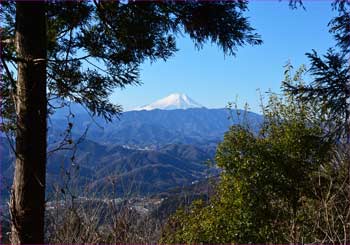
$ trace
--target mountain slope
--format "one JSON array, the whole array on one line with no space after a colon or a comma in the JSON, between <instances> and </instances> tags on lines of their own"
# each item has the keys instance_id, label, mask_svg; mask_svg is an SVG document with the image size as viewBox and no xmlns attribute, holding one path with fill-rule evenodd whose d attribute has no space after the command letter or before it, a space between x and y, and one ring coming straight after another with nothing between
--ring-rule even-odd
<instances>
[{"instance_id":1,"label":"mountain slope","mask_svg":"<svg viewBox=\"0 0 350 245\"><path fill-rule=\"evenodd\" d=\"M72 111L75 115L68 122L64 115L69 110L63 109L49 118L49 135L48 139L49 149L52 149L52 142L57 142L64 137L64 133L69 123L73 123L72 134L75 140L85 132L88 126L88 132L83 142L78 145L75 157L75 167L79 169L79 176L76 180L80 187L90 187L95 191L117 189L118 193L124 194L123 186L134 183L131 192L142 194L155 193L179 186L185 186L205 178L209 170L214 171L203 164L208 160L213 160L217 144L222 140L224 134L231 125L244 122L249 122L253 128L258 129L263 120L263 116L248 111L243 117L243 112L233 110L231 114L227 109L218 109L196 108L169 110L153 110L131 111L123 113L119 118L108 124L101 118L92 118L88 115L77 105L73 104ZM70 170L71 164L72 152L66 151L59 151L49 156L47 170L48 188L52 188L54 183L63 184L63 177L67 177L66 170ZM1 188L10 189L14 167L10 149L5 140L1 140L0 150L2 154L0 164L2 176ZM109 179L114 181L112 187Z\"/></svg>"},{"instance_id":2,"label":"mountain slope","mask_svg":"<svg viewBox=\"0 0 350 245\"><path fill-rule=\"evenodd\" d=\"M64 187L67 180L70 179L71 187L75 189L82 190L88 188L91 193L86 193L82 192L82 195L87 194L103 195L112 191L117 191L118 195L144 195L162 192L177 187L190 185L194 181L198 181L204 178L210 173L215 174L218 170L208 167L204 164L207 159L214 159L213 149L202 149L198 147L192 147L180 145L169 145L158 151L152 150L145 150L131 149L118 145L102 145L87 139L77 146L77 150L74 156L74 165L71 161L73 155L72 151L64 150L58 151L50 155L48 159L47 170L47 188L49 192L56 186ZM1 147L2 153L7 153L2 159L7 161L1 161L2 181L0 188L2 197L8 198L14 170L12 163L14 159L9 153L8 143L4 141Z\"/></svg>"},{"instance_id":3,"label":"mountain slope","mask_svg":"<svg viewBox=\"0 0 350 245\"><path fill-rule=\"evenodd\" d=\"M222 140L224 134L232 124L242 123L243 111L232 111L233 119L227 119L231 116L227 109L190 108L185 110L171 110L131 111L123 113L119 118L110 123L106 123L103 119L97 118L93 120L86 114L77 114L73 120L73 132L78 135L82 135L88 126L88 131L87 138L96 142L102 142L105 144L117 144L141 147L159 147L168 144L184 144L199 145L216 144ZM263 116L247 111L245 120L249 122L253 128L257 129L263 120ZM64 131L67 125L63 118L51 118L52 126L57 131ZM241 113L241 119L236 115Z\"/></svg>"}]
</instances>

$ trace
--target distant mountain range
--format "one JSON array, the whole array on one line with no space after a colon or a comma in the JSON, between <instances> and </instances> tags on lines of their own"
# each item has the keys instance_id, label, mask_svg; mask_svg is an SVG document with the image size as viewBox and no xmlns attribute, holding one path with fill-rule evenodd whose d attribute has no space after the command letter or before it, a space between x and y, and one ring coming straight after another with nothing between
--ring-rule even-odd
<instances>
[{"instance_id":1,"label":"distant mountain range","mask_svg":"<svg viewBox=\"0 0 350 245\"><path fill-rule=\"evenodd\" d=\"M87 188L93 193L99 193L115 191L121 195L144 195L162 192L177 187L184 187L218 173L217 169L204 165L208 160L213 161L217 145L223 138L224 133L234 124L248 122L254 128L258 129L263 120L262 116L255 113L223 109L207 109L183 94L173 94L157 102L145 107L146 109L138 111L129 111L124 113L117 119L110 123L106 123L102 118L91 118L81 106L72 103L70 110L74 115L68 122L66 116L69 112L67 108L60 109L49 118L49 145L62 139L69 122L73 124L72 132L73 138L77 139L88 129L85 139L77 146L72 165L72 151L58 151L49 155L47 171L48 188L52 189L54 184L64 185L64 180L72 174L78 174L80 177L73 178L81 190ZM13 164L13 155L6 139L2 138L0 147L1 157L2 188L7 190L11 183L14 169ZM170 109L178 106L186 109ZM158 106L168 110L157 109Z\"/></svg>"},{"instance_id":2,"label":"distant mountain range","mask_svg":"<svg viewBox=\"0 0 350 245\"><path fill-rule=\"evenodd\" d=\"M77 135L82 135L88 128L87 138L96 142L103 144L114 144L127 145L133 147L141 147L156 148L165 144L181 144L206 145L210 144L215 145L223 139L224 133L228 130L231 125L241 123L247 121L251 124L253 128L258 128L262 121L262 116L251 112L235 111L230 112L226 109L189 108L191 109L161 110L157 109L148 111L144 110L140 111L131 111L125 112L117 119L110 123L106 123L103 119L99 118L93 119L85 113L77 114L70 120L73 124L73 133ZM50 121L50 132L60 132L64 131L68 124L66 117L53 116Z\"/></svg>"}]
</instances>

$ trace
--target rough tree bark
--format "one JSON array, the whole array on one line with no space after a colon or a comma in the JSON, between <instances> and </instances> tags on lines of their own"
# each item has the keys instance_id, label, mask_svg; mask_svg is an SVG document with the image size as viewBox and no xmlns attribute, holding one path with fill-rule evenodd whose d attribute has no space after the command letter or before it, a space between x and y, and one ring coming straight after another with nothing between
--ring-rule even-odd
<instances>
[{"instance_id":1,"label":"rough tree bark","mask_svg":"<svg viewBox=\"0 0 350 245\"><path fill-rule=\"evenodd\" d=\"M46 58L47 54L46 39L46 25L45 2L36 2L18 1L16 4L16 43L18 72L16 102L17 123L16 136L16 160L13 187L10 205L12 222L11 233L11 243L16 244L23 244L44 243L44 222L45 200L46 144L46 137L47 125L46 121L47 113L46 82Z\"/></svg>"}]
</instances>

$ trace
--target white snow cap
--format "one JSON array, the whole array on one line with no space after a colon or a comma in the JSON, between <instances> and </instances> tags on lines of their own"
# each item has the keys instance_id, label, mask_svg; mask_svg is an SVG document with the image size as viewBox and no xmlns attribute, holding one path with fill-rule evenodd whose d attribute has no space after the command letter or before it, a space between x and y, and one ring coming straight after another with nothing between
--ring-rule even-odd
<instances>
[{"instance_id":1,"label":"white snow cap","mask_svg":"<svg viewBox=\"0 0 350 245\"><path fill-rule=\"evenodd\" d=\"M166 97L156 101L148 105L136 108L133 110L150 110L159 109L165 110L182 109L197 108L201 108L205 107L196 102L185 94L181 93L174 93L172 94L171 94Z\"/></svg>"}]
</instances>

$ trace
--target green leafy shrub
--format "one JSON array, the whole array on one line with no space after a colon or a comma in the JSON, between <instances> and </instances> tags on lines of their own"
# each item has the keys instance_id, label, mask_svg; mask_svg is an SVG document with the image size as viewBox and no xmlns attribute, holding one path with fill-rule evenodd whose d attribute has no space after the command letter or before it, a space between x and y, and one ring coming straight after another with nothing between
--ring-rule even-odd
<instances>
[{"instance_id":1,"label":"green leafy shrub","mask_svg":"<svg viewBox=\"0 0 350 245\"><path fill-rule=\"evenodd\" d=\"M270 93L269 101L263 109L265 120L258 133L250 129L248 125L243 126L235 125L226 133L223 141L218 147L216 155L217 166L223 169L217 193L206 206L203 202L194 202L190 208L179 210L168 222L164 228L161 243L282 243L313 242L318 237L322 237L321 229L315 225L315 221L320 217L321 194L326 190L330 182L329 178L321 177L321 173L328 176L325 169L330 168L330 164L335 145L332 139L324 137L324 117L313 103L301 102L291 95L287 93L282 96ZM292 76L290 75L292 67L288 65L286 71L286 82L293 83L301 83L306 68L302 67Z\"/></svg>"}]
</instances>

